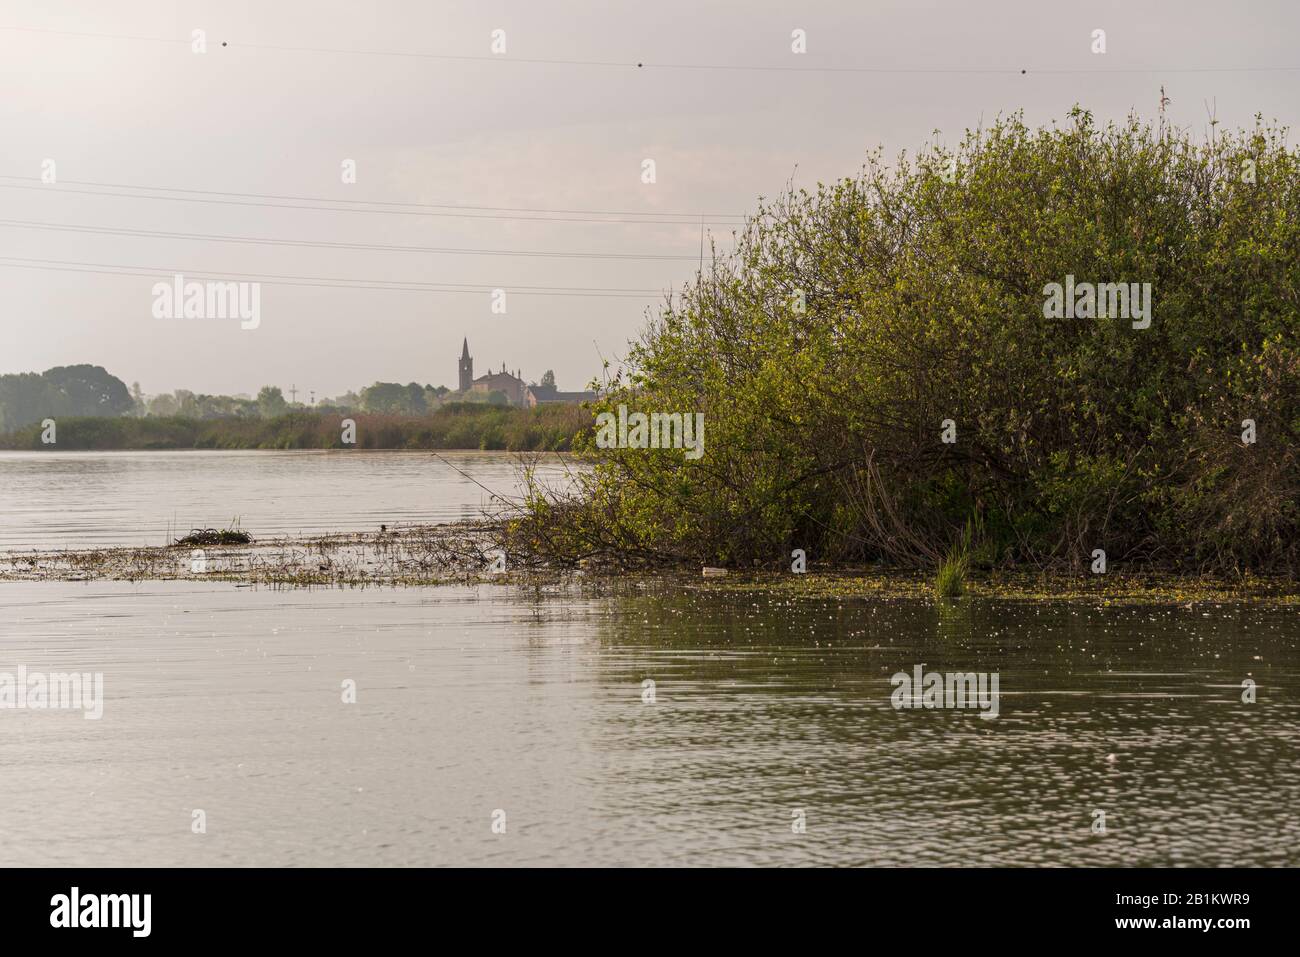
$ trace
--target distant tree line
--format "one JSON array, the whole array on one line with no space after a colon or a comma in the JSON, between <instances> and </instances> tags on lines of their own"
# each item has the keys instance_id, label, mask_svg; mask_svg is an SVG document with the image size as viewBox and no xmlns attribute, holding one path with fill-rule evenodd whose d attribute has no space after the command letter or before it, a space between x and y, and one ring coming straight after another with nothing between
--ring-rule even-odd
<instances>
[{"instance_id":1,"label":"distant tree line","mask_svg":"<svg viewBox=\"0 0 1300 957\"><path fill-rule=\"evenodd\" d=\"M317 409L293 411L275 417L241 416L208 419L158 416L64 417L58 419L58 450L263 449L469 449L523 451L569 451L576 437L592 427L592 413L579 405L547 405L531 409L498 406L480 403L449 403L419 416L358 412L345 414ZM42 444L39 422L0 435L0 449L42 450L49 447ZM355 443L345 443L344 418L354 422Z\"/></svg>"},{"instance_id":2,"label":"distant tree line","mask_svg":"<svg viewBox=\"0 0 1300 957\"><path fill-rule=\"evenodd\" d=\"M52 418L125 416L200 420L277 418L293 411L354 412L409 416L422 416L446 405L453 394L446 386L376 382L357 393L350 391L336 398L326 398L313 405L288 401L279 386L264 385L255 397L244 395L208 395L183 389L146 396L136 382L128 389L125 383L100 366L78 365L52 368L43 373L0 375L0 434ZM456 401L506 406L509 399L501 392L455 398Z\"/></svg>"}]
</instances>

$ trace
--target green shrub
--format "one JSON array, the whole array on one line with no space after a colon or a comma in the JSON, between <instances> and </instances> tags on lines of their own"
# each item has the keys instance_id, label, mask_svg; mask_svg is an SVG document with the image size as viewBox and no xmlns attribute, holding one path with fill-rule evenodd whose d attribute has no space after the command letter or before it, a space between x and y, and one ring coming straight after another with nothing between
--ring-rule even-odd
<instances>
[{"instance_id":1,"label":"green shrub","mask_svg":"<svg viewBox=\"0 0 1300 957\"><path fill-rule=\"evenodd\" d=\"M1016 115L969 134L953 152L935 146L886 167L875 154L858 176L761 204L730 256L719 258L643 330L595 411L704 412L706 454L696 462L673 450L597 449L589 434L579 441L596 465L574 497L532 496L533 515L520 524L539 543L538 509L569 524L548 540L571 556L598 551L651 561L777 564L796 547L838 562L887 561L931 568L972 513L985 522L980 560L1077 568L1097 546L1122 559L1221 569L1300 568L1300 345L1300 161L1281 130L1267 125L1201 142L1132 121L1102 127L1077 108L1063 125L1033 130ZM1152 283L1151 327L1135 330L1127 319L1044 318L1045 287L1070 275L1094 283ZM1238 437L1245 417L1258 422L1259 442L1247 446ZM942 422L955 423L957 442L940 442Z\"/></svg>"}]
</instances>

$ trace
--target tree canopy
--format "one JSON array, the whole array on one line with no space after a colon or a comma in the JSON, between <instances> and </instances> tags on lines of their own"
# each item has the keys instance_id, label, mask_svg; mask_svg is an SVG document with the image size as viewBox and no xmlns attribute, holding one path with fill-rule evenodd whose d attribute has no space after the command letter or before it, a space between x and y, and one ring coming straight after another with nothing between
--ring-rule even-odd
<instances>
[{"instance_id":1,"label":"tree canopy","mask_svg":"<svg viewBox=\"0 0 1300 957\"><path fill-rule=\"evenodd\" d=\"M95 417L120 415L133 410L134 401L125 383L108 373L103 367L84 364L54 367L40 374L26 373L0 376L0 431L13 429L49 418L64 416L80 416Z\"/></svg>"},{"instance_id":2,"label":"tree canopy","mask_svg":"<svg viewBox=\"0 0 1300 957\"><path fill-rule=\"evenodd\" d=\"M536 493L529 529L566 515L567 538L548 532L547 546L577 556L602 548L628 556L727 563L784 562L800 547L815 561L931 563L969 526L983 562L1080 567L1097 548L1115 559L1237 570L1300 565L1300 347L1300 164L1283 131L1259 121L1253 130L1204 138L1154 129L1136 119L1100 127L1077 107L1065 123L1031 130L1017 114L966 135L955 149L934 145L887 165L874 153L859 175L761 204L730 256L721 258L656 316L630 351L595 411L704 412L707 425L704 457L690 462L679 450L588 447L597 464L575 500ZM1101 284L1151 283L1152 318L1144 329L1123 318L1047 318L1048 289L1068 279Z\"/></svg>"}]
</instances>

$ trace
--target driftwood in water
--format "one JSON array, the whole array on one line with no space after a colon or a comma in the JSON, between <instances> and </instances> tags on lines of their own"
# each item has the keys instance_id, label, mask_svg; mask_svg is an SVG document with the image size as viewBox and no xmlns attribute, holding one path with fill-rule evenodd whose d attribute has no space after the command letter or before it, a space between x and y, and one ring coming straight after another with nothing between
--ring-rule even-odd
<instances>
[{"instance_id":1,"label":"driftwood in water","mask_svg":"<svg viewBox=\"0 0 1300 957\"><path fill-rule=\"evenodd\" d=\"M221 545L236 545L249 544L253 542L252 536L243 530L235 529L218 530L209 528L207 529L192 529L188 535L175 540L174 545L186 547Z\"/></svg>"}]
</instances>

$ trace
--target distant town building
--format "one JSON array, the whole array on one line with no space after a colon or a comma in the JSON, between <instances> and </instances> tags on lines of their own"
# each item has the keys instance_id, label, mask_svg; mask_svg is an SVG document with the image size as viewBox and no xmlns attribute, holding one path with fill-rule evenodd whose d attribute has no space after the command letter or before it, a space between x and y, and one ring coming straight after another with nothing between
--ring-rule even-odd
<instances>
[{"instance_id":1,"label":"distant town building","mask_svg":"<svg viewBox=\"0 0 1300 957\"><path fill-rule=\"evenodd\" d=\"M490 372L473 380L472 393L482 393L485 397L494 392L504 393L510 405L521 406L525 405L525 391L527 386L518 375L507 372L504 363L500 372Z\"/></svg>"},{"instance_id":2,"label":"distant town building","mask_svg":"<svg viewBox=\"0 0 1300 957\"><path fill-rule=\"evenodd\" d=\"M553 386L529 385L526 391L526 401L531 408L542 404L561 403L577 404L586 401L594 401L597 397L596 393L587 391L559 391Z\"/></svg>"},{"instance_id":3,"label":"distant town building","mask_svg":"<svg viewBox=\"0 0 1300 957\"><path fill-rule=\"evenodd\" d=\"M561 392L552 385L543 386L526 384L517 369L513 374L507 371L504 361L499 372L490 371L486 374L475 378L473 374L473 360L468 349L468 341L465 337L458 365L459 392L464 396L479 395L485 398L494 392L502 392L510 405L521 407L535 407L542 404L561 403L578 403L595 399L597 394L590 392Z\"/></svg>"}]
</instances>

